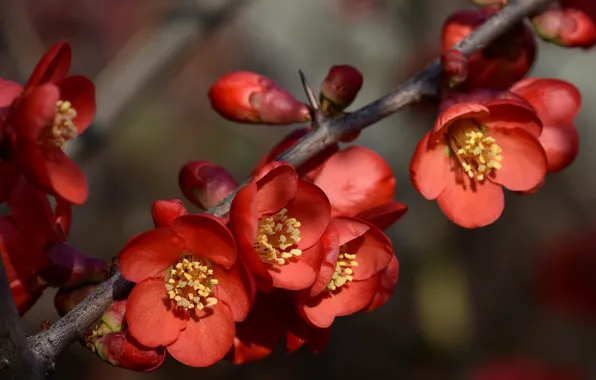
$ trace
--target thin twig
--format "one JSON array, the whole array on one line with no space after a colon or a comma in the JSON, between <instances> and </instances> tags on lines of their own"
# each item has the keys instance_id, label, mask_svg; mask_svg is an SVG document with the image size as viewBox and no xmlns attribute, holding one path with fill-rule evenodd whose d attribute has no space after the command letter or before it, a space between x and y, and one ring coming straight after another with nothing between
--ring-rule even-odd
<instances>
[{"instance_id":1,"label":"thin twig","mask_svg":"<svg viewBox=\"0 0 596 380\"><path fill-rule=\"evenodd\" d=\"M360 130L394 113L406 105L416 102L425 95L433 93L440 73L440 65L436 60L407 82L390 93L358 110L339 119L323 119L317 122L325 124L321 125L276 159L288 162L295 166L299 166L309 158L318 153L331 144L338 141L341 136ZM82 331L94 321L98 319L110 303L116 293L124 292L132 286L118 273L100 287L88 298L49 329L38 334L31 338L32 349L40 360L46 361L46 368L51 368L56 357L69 343L75 340ZM547 5L551 0L521 0L512 2L454 48L468 55L488 44L526 16ZM224 215L228 210L237 190L208 212L217 215Z\"/></svg>"}]
</instances>

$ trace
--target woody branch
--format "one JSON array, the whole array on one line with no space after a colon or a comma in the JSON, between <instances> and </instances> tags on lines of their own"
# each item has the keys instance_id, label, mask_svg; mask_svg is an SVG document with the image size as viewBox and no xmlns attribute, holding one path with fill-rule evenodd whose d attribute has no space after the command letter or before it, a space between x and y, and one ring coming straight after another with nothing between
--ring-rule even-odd
<instances>
[{"instance_id":1,"label":"woody branch","mask_svg":"<svg viewBox=\"0 0 596 380\"><path fill-rule=\"evenodd\" d=\"M435 95L441 70L440 61L437 59L417 74L388 94L350 114L338 119L327 119L319 110L308 84L304 86L313 112L313 130L292 147L280 155L277 159L298 166L330 145L340 140L341 137L361 130L389 116L407 105L418 101L425 96ZM133 285L123 279L118 271L113 277L101 286L89 297L49 329L29 338L29 348L32 355L21 356L29 361L29 367L25 361L19 375L7 378L26 378L23 372L29 368L36 368L41 364L45 373L52 372L55 359L64 348L77 338L84 329L99 318L113 299L126 294ZM454 47L468 56L487 45L523 19L548 5L553 0L519 0L511 2L498 13ZM220 216L228 212L237 189L219 204L207 212ZM0 323L0 330L16 331L3 319ZM0 354L4 345L15 346L13 342L5 342L5 337L0 342ZM14 304L10 305L2 303L1 307L14 309ZM10 296L10 289L0 287L6 293ZM0 377L4 379L4 374L0 371ZM5 275L0 270L0 277Z\"/></svg>"}]
</instances>

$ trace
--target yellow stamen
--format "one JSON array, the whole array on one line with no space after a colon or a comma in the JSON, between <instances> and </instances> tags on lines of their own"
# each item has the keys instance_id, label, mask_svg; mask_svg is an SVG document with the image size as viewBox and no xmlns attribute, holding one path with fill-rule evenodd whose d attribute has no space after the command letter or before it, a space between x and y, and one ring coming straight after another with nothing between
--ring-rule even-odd
<instances>
[{"instance_id":1,"label":"yellow stamen","mask_svg":"<svg viewBox=\"0 0 596 380\"><path fill-rule=\"evenodd\" d=\"M340 252L336 264L335 271L332 277L327 286L326 291L333 291L337 290L343 286L347 283L353 280L354 269L353 268L358 266L358 264L355 260L356 258L356 254L349 254L344 251L348 248L344 245L340 247Z\"/></svg>"},{"instance_id":2,"label":"yellow stamen","mask_svg":"<svg viewBox=\"0 0 596 380\"><path fill-rule=\"evenodd\" d=\"M213 287L218 284L217 279L213 278L213 264L210 260L191 256L187 256L166 271L165 282L166 293L169 299L173 300L178 307L188 311L195 308L202 310L206 307L211 307L218 303L217 298L213 297Z\"/></svg>"},{"instance_id":3,"label":"yellow stamen","mask_svg":"<svg viewBox=\"0 0 596 380\"><path fill-rule=\"evenodd\" d=\"M78 114L69 101L59 100L56 104L54 119L52 124L43 129L38 141L40 145L49 146L62 146L69 140L73 139L77 134L77 129L73 121Z\"/></svg>"},{"instance_id":4,"label":"yellow stamen","mask_svg":"<svg viewBox=\"0 0 596 380\"><path fill-rule=\"evenodd\" d=\"M253 246L263 263L282 265L286 264L288 260L301 255L302 251L296 248L292 248L300 241L300 228L301 224L294 218L287 217L287 209L284 208L277 213L259 220L256 239Z\"/></svg>"}]
</instances>

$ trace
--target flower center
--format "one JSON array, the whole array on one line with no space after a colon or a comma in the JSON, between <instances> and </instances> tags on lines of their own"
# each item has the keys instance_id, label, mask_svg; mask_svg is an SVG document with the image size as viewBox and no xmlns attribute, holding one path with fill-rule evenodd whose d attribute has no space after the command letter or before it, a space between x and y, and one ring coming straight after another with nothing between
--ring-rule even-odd
<instances>
[{"instance_id":1,"label":"flower center","mask_svg":"<svg viewBox=\"0 0 596 380\"><path fill-rule=\"evenodd\" d=\"M502 158L501 154L502 150L496 143L494 138L486 135L485 129L480 127L475 124L470 122L458 124L453 131L449 131L448 136L448 144L450 148L463 168L464 172L472 179L476 178L479 181L483 181L491 171L500 169Z\"/></svg>"},{"instance_id":2,"label":"flower center","mask_svg":"<svg viewBox=\"0 0 596 380\"><path fill-rule=\"evenodd\" d=\"M299 249L293 248L300 240L300 229L301 223L295 219L287 216L287 209L284 208L277 213L259 220L257 231L257 236L253 246L262 261L265 263L284 265L289 258L300 256L303 252Z\"/></svg>"},{"instance_id":3,"label":"flower center","mask_svg":"<svg viewBox=\"0 0 596 380\"><path fill-rule=\"evenodd\" d=\"M350 254L345 252L346 246L344 245L340 247L340 252L336 264L335 271L330 281L327 286L326 291L334 291L346 284L347 282L351 282L353 280L352 276L354 272L352 268L357 267L359 262L355 261L356 257L356 254Z\"/></svg>"},{"instance_id":4,"label":"flower center","mask_svg":"<svg viewBox=\"0 0 596 380\"><path fill-rule=\"evenodd\" d=\"M47 146L62 146L69 140L73 139L77 134L77 130L73 120L77 116L77 112L72 106L72 104L68 101L59 100L56 105L55 113L54 117L53 124L45 128L42 132L40 139L41 144Z\"/></svg>"},{"instance_id":5,"label":"flower center","mask_svg":"<svg viewBox=\"0 0 596 380\"><path fill-rule=\"evenodd\" d=\"M218 285L218 280L214 278L213 268L212 270L213 263L209 259L198 258L194 256L186 256L166 271L165 280L165 286L167 294L171 300L175 301L178 307L187 310L196 308L202 310L217 304L217 299L212 296L214 285Z\"/></svg>"}]
</instances>

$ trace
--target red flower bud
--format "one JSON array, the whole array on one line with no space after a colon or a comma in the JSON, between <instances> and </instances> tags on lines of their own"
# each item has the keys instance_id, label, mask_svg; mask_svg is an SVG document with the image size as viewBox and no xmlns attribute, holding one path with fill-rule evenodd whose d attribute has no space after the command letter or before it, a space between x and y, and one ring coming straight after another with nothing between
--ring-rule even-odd
<instances>
[{"instance_id":1,"label":"red flower bud","mask_svg":"<svg viewBox=\"0 0 596 380\"><path fill-rule=\"evenodd\" d=\"M333 112L340 112L352 103L363 85L363 75L355 68L348 65L340 65L332 67L323 82L320 95L323 110L329 110Z\"/></svg>"},{"instance_id":2,"label":"red flower bud","mask_svg":"<svg viewBox=\"0 0 596 380\"><path fill-rule=\"evenodd\" d=\"M112 332L119 332L122 330L122 326L124 319L127 303L127 299L112 302L102 316L101 320L106 327Z\"/></svg>"},{"instance_id":3,"label":"red flower bud","mask_svg":"<svg viewBox=\"0 0 596 380\"><path fill-rule=\"evenodd\" d=\"M468 73L468 58L461 52L455 49L450 49L441 55L441 59L443 72L448 82L449 86L453 87L462 83L466 80Z\"/></svg>"},{"instance_id":4,"label":"red flower bud","mask_svg":"<svg viewBox=\"0 0 596 380\"><path fill-rule=\"evenodd\" d=\"M294 98L291 94L281 88L272 80L256 73L245 71L237 71L221 77L209 90L209 96L213 109L226 119L237 122L276 125L284 125L303 122L310 120L310 113L308 107Z\"/></svg>"},{"instance_id":5,"label":"red flower bud","mask_svg":"<svg viewBox=\"0 0 596 380\"><path fill-rule=\"evenodd\" d=\"M91 284L98 283L106 279L108 275L106 263L99 259L87 257L83 254L69 245L61 243L51 245L46 248L46 254L49 261L49 265L41 270L39 274L48 284L58 287L75 287L84 284Z\"/></svg>"},{"instance_id":6,"label":"red flower bud","mask_svg":"<svg viewBox=\"0 0 596 380\"><path fill-rule=\"evenodd\" d=\"M545 12L532 19L533 24L538 35L544 39L555 43L562 46L573 47L589 47L596 43L596 27L595 23L587 14L580 10L574 9L553 9Z\"/></svg>"},{"instance_id":7,"label":"red flower bud","mask_svg":"<svg viewBox=\"0 0 596 380\"><path fill-rule=\"evenodd\" d=\"M72 310L75 306L81 302L88 296L96 289L98 285L86 285L81 287L75 288L60 288L56 294L54 298L54 305L59 315L63 316Z\"/></svg>"},{"instance_id":8,"label":"red flower bud","mask_svg":"<svg viewBox=\"0 0 596 380\"><path fill-rule=\"evenodd\" d=\"M192 161L183 166L179 174L179 185L185 197L196 206L202 209L207 209L217 204L238 187L238 184L225 168L207 161Z\"/></svg>"},{"instance_id":9,"label":"red flower bud","mask_svg":"<svg viewBox=\"0 0 596 380\"><path fill-rule=\"evenodd\" d=\"M530 69L534 61L536 53L536 46L532 31L524 24L520 23L483 49L469 57L468 76L465 82L461 85L463 89L470 90L482 88L498 90L505 90L517 81L524 77ZM459 11L453 14L447 19L443 27L442 42L442 51L446 52L466 37L475 29L481 25L497 11L497 9L488 7L483 9Z\"/></svg>"},{"instance_id":10,"label":"red flower bud","mask_svg":"<svg viewBox=\"0 0 596 380\"><path fill-rule=\"evenodd\" d=\"M166 355L164 347L150 348L141 345L137 342L125 331L123 332L116 332L107 334L96 339L93 344L98 356L103 360L115 366L120 367L139 372L147 372L155 370L163 364Z\"/></svg>"},{"instance_id":11,"label":"red flower bud","mask_svg":"<svg viewBox=\"0 0 596 380\"><path fill-rule=\"evenodd\" d=\"M167 227L171 226L173 222L177 217L188 214L188 213L181 200L177 199L173 199L169 200L158 200L153 203L151 212L154 223L156 227Z\"/></svg>"}]
</instances>

